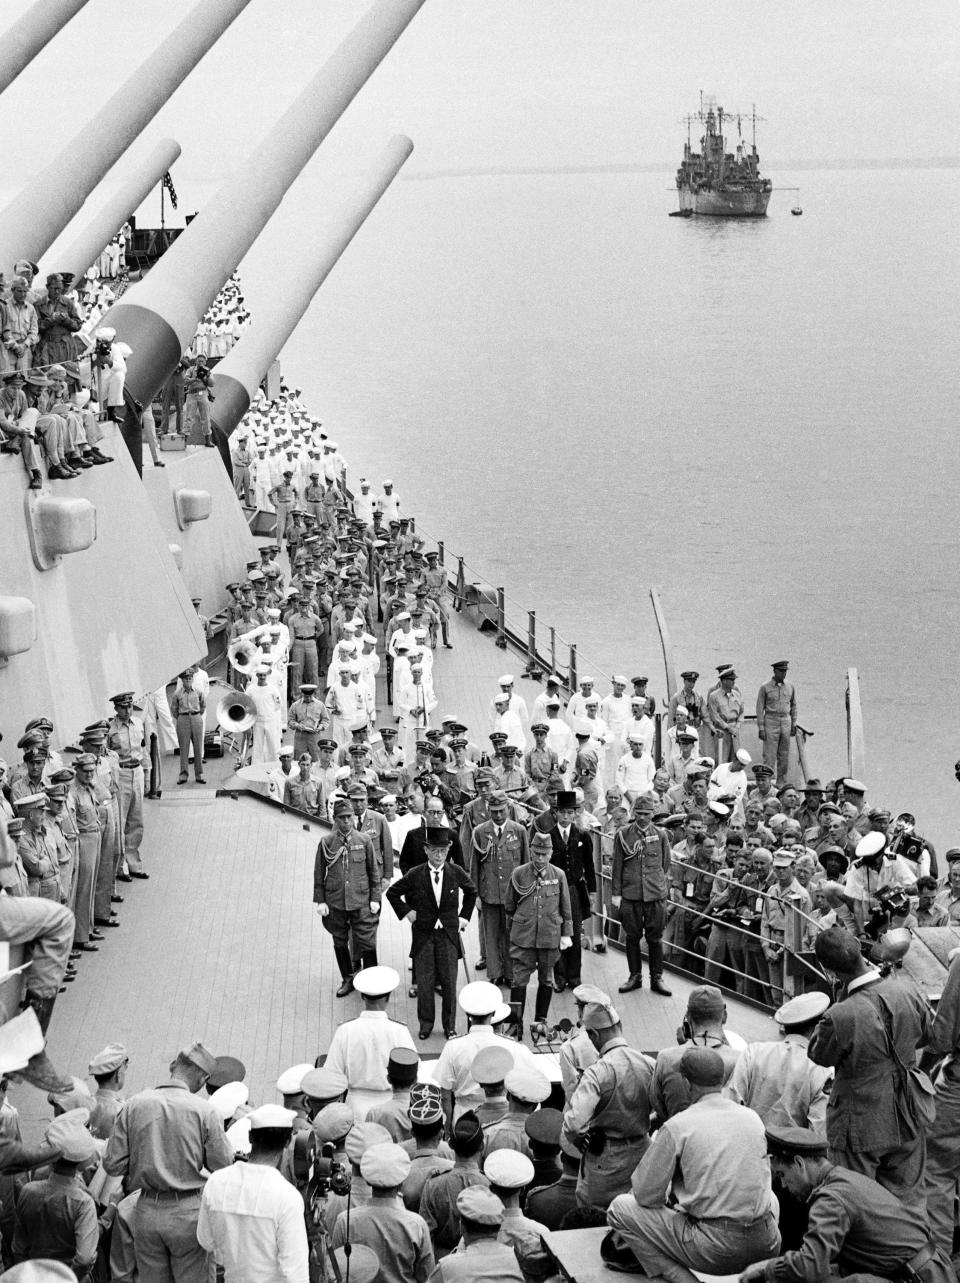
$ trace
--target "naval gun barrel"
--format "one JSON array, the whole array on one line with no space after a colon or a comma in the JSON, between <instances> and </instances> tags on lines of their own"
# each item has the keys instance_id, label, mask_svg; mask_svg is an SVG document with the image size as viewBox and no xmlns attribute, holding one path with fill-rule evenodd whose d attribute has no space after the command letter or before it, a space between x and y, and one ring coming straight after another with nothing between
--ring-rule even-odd
<instances>
[{"instance_id":1,"label":"naval gun barrel","mask_svg":"<svg viewBox=\"0 0 960 1283\"><path fill-rule=\"evenodd\" d=\"M45 46L86 4L88 0L38 0L0 37L0 93L4 92Z\"/></svg>"},{"instance_id":2,"label":"naval gun barrel","mask_svg":"<svg viewBox=\"0 0 960 1283\"><path fill-rule=\"evenodd\" d=\"M409 138L399 134L390 140L373 167L343 205L334 211L325 227L313 230L315 239L312 256L308 246L292 270L275 282L276 306L254 322L212 372L212 386L215 396L210 418L225 438L230 436L248 409L262 379L307 310L316 293L412 152L413 144Z\"/></svg>"},{"instance_id":3,"label":"naval gun barrel","mask_svg":"<svg viewBox=\"0 0 960 1283\"><path fill-rule=\"evenodd\" d=\"M102 318L133 351L127 362L126 389L130 400L148 404L189 346L205 312L281 202L287 190L423 4L425 0L377 0L235 174L223 186L145 278L125 294ZM142 467L139 418L128 409L123 434L138 470Z\"/></svg>"},{"instance_id":4,"label":"naval gun barrel","mask_svg":"<svg viewBox=\"0 0 960 1283\"><path fill-rule=\"evenodd\" d=\"M171 139L164 139L130 171L121 187L110 197L64 252L57 252L55 264L51 264L51 271L71 271L75 280L84 274L118 230L128 219L176 161L181 152L180 144Z\"/></svg>"},{"instance_id":5,"label":"naval gun barrel","mask_svg":"<svg viewBox=\"0 0 960 1283\"><path fill-rule=\"evenodd\" d=\"M0 213L0 269L8 269L21 257L37 263L81 207L86 197L145 128L194 67L245 8L251 0L202 0L53 160Z\"/></svg>"}]
</instances>

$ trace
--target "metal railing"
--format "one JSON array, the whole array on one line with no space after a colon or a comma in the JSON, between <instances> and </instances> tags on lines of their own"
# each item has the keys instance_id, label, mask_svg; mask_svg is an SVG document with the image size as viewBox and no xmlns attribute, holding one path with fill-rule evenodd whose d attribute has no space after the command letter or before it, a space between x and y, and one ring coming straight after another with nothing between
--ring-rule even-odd
<instances>
[{"instance_id":1,"label":"metal railing","mask_svg":"<svg viewBox=\"0 0 960 1283\"><path fill-rule=\"evenodd\" d=\"M830 983L812 953L812 941L821 928L819 922L790 900L779 905L784 914L782 975L774 978L782 983L772 984L763 955L760 913L755 910L749 916L756 921L752 926L715 916L724 907L713 900L733 888L748 894L751 901L771 899L772 887L756 887L736 880L725 870L704 869L674 857L671 870L686 870L696 878L705 878L714 883L714 890L702 907L687 902L689 897L674 898L677 889L671 882L671 894L666 903L667 920L663 936L665 964L696 980L716 984L737 999L751 1001L772 1010L782 1001L812 985L819 988ZM614 834L597 834L595 843L596 871L599 888L598 896L604 937L620 948L625 944L618 910L612 905L612 862ZM731 933L743 941L745 956L763 959L752 972L736 966L728 946ZM718 955L708 956L707 949L714 926L727 934L718 940L724 947ZM691 946L695 937L705 938L703 952Z\"/></svg>"}]
</instances>

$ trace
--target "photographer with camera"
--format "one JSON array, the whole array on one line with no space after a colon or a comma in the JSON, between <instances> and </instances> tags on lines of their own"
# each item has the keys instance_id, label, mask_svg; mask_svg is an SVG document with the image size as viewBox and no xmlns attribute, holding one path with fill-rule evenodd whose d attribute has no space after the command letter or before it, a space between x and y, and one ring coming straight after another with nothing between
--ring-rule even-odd
<instances>
[{"instance_id":1,"label":"photographer with camera","mask_svg":"<svg viewBox=\"0 0 960 1283\"><path fill-rule=\"evenodd\" d=\"M885 831L870 831L857 843L854 858L845 878L844 886L845 894L851 900L858 933L863 934L872 910L877 906L877 893L887 887L901 887L913 896L916 889L916 878L912 868L905 859L889 848Z\"/></svg>"},{"instance_id":2,"label":"photographer with camera","mask_svg":"<svg viewBox=\"0 0 960 1283\"><path fill-rule=\"evenodd\" d=\"M214 1172L203 1187L196 1238L203 1249L211 1253L224 1273L224 1283L308 1283L308 1247L302 1200L296 1189L281 1174L279 1168L296 1117L294 1111L270 1104L261 1106L249 1115L251 1153L247 1162L238 1162Z\"/></svg>"}]
</instances>

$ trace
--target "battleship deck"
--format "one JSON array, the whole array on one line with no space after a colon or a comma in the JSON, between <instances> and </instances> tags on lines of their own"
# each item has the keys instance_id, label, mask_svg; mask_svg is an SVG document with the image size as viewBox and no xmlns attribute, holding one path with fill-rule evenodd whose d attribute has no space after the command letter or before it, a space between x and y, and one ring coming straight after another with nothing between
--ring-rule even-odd
<instances>
[{"instance_id":1,"label":"battleship deck","mask_svg":"<svg viewBox=\"0 0 960 1283\"><path fill-rule=\"evenodd\" d=\"M82 1078L90 1057L109 1041L122 1041L131 1053L127 1093L161 1081L174 1051L199 1037L218 1054L236 1054L246 1063L252 1101L275 1100L275 1078L292 1063L310 1061L325 1050L338 1023L358 1015L362 1002L356 994L339 1001L333 995L339 981L330 942L312 903L312 876L318 829L305 830L301 819L252 798L216 797L216 786L231 772L231 759L207 761L207 786L176 786L176 761L166 756L162 800L146 802L145 864L151 880L124 885L120 928L106 931L99 953L82 955L78 976L58 1001L48 1044L55 1063ZM513 663L463 617L451 616L452 651L436 651L435 676L441 711L457 712L479 738L487 727L489 698L499 675ZM674 1044L691 983L671 974L672 999L653 996L645 989L619 1001L628 1040L643 1050ZM416 1001L407 998L409 931L386 906L380 928L380 959L405 977L389 1008L390 1016L416 1028ZM624 954L612 950L584 955L583 977L614 993L625 976ZM776 1035L771 1017L730 999L730 1026L749 1041ZM20 1086L11 1095L22 1112L27 1137L35 1137L50 1112L42 1094ZM570 992L555 997L550 1020L575 1016ZM420 1048L425 1057L437 1057L444 1044L439 1029ZM466 952L472 974L477 955L476 927L470 925ZM518 687L530 703L538 688L518 679Z\"/></svg>"}]
</instances>

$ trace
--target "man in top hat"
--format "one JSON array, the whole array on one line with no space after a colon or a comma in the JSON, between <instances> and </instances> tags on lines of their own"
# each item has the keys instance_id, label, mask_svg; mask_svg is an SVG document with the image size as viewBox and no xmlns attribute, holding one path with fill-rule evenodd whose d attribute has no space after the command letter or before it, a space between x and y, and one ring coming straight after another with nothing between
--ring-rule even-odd
<instances>
[{"instance_id":1,"label":"man in top hat","mask_svg":"<svg viewBox=\"0 0 960 1283\"><path fill-rule=\"evenodd\" d=\"M123 692L110 698L116 712L107 729L107 746L118 754L120 759L119 806L124 858L131 873L143 873L140 851L143 829L144 768L149 762L143 719L133 711L133 692Z\"/></svg>"},{"instance_id":2,"label":"man in top hat","mask_svg":"<svg viewBox=\"0 0 960 1283\"><path fill-rule=\"evenodd\" d=\"M476 887L462 868L447 861L447 855L453 835L449 827L433 826L425 830L426 863L418 865L387 890L386 894L398 918L408 917L413 929L411 950L418 987L419 1038L423 1040L432 1032L435 1016L435 984L441 987L441 1019L445 1037L453 1036L455 1026L456 973L463 950L461 936L471 918L476 900Z\"/></svg>"},{"instance_id":3,"label":"man in top hat","mask_svg":"<svg viewBox=\"0 0 960 1283\"><path fill-rule=\"evenodd\" d=\"M857 938L841 927L831 927L816 936L815 953L823 969L843 984L843 997L825 1012L811 1034L807 1054L813 1063L835 1069L826 1116L826 1132L832 1160L879 1181L916 1214L924 1216L925 1204L922 1178L932 1099L908 1071L916 1062L917 1048L930 1040L930 1009L916 985L904 984L896 971L886 977L865 962Z\"/></svg>"},{"instance_id":4,"label":"man in top hat","mask_svg":"<svg viewBox=\"0 0 960 1283\"><path fill-rule=\"evenodd\" d=\"M400 984L400 977L393 968L374 965L365 968L356 974L352 984L364 1001L364 1009L358 1018L338 1025L329 1046L325 1068L344 1074L349 1084L348 1101L362 1120L371 1107L384 1104L390 1099L392 1089L386 1074L390 1053L396 1046L414 1050L413 1041L406 1026L388 1018L386 1010L390 996Z\"/></svg>"},{"instance_id":5,"label":"man in top hat","mask_svg":"<svg viewBox=\"0 0 960 1283\"><path fill-rule=\"evenodd\" d=\"M606 1216L619 1241L623 1241L650 1274L673 1280L688 1280L693 1270L716 1274L734 1274L778 1251L780 1241L763 1125L756 1113L721 1096L725 1065L715 1050L698 1047L686 1050L680 1065L691 1086L691 1106L662 1124L634 1173L631 1192L617 1196L610 1205Z\"/></svg>"},{"instance_id":6,"label":"man in top hat","mask_svg":"<svg viewBox=\"0 0 960 1283\"><path fill-rule=\"evenodd\" d=\"M556 794L556 824L548 833L551 843L550 862L563 872L566 878L570 897L572 929L571 934L572 946L561 953L555 969L554 986L558 992L580 985L582 960L581 931L583 920L591 915L591 895L597 891L592 837L576 824L576 798L574 792L565 790Z\"/></svg>"},{"instance_id":7,"label":"man in top hat","mask_svg":"<svg viewBox=\"0 0 960 1283\"><path fill-rule=\"evenodd\" d=\"M138 1275L143 1283L206 1283L208 1268L207 1256L196 1237L205 1174L233 1165L233 1153L219 1117L209 1099L199 1094L217 1063L207 1048L198 1043L179 1053L171 1065L169 1081L131 1097L119 1114L102 1160L107 1174L124 1177L127 1188L141 1190L136 1217L135 1245Z\"/></svg>"},{"instance_id":8,"label":"man in top hat","mask_svg":"<svg viewBox=\"0 0 960 1283\"><path fill-rule=\"evenodd\" d=\"M662 939L665 920L665 904L670 880L671 850L667 834L653 824L655 804L649 793L636 798L632 809L633 821L615 834L612 867L612 903L619 911L626 939L629 975L620 992L630 992L642 987L642 955L640 949L641 935L646 937L651 979L651 992L670 997L670 992L662 982L663 948Z\"/></svg>"},{"instance_id":9,"label":"man in top hat","mask_svg":"<svg viewBox=\"0 0 960 1283\"><path fill-rule=\"evenodd\" d=\"M772 678L760 687L757 698L756 711L758 734L763 744L763 759L765 764L776 767L776 782L782 786L788 778L790 741L796 733L797 723L797 707L795 689L786 679L789 661L781 660L772 663Z\"/></svg>"},{"instance_id":10,"label":"man in top hat","mask_svg":"<svg viewBox=\"0 0 960 1283\"><path fill-rule=\"evenodd\" d=\"M583 1027L598 1056L595 1063L586 1068L570 1098L560 1139L584 1154L578 1188L578 1201L583 1207L605 1210L614 1196L630 1189L630 1176L649 1144L653 1061L626 1043L618 1013L612 1006L590 1002L583 1013Z\"/></svg>"},{"instance_id":11,"label":"man in top hat","mask_svg":"<svg viewBox=\"0 0 960 1283\"><path fill-rule=\"evenodd\" d=\"M12 1250L13 1261L57 1261L71 1268L79 1279L85 1278L96 1262L99 1236L96 1204L84 1184L82 1173L97 1162L97 1144L85 1126L86 1110L74 1109L55 1118L46 1129L46 1142L58 1152L45 1179L30 1181L19 1192L16 1206Z\"/></svg>"},{"instance_id":12,"label":"man in top hat","mask_svg":"<svg viewBox=\"0 0 960 1283\"><path fill-rule=\"evenodd\" d=\"M248 1117L251 1150L248 1161L235 1163L211 1174L203 1189L197 1228L197 1240L223 1270L225 1283L272 1283L280 1277L286 1283L309 1283L308 1243L301 1195L283 1176L279 1169L284 1150L290 1142L295 1116L293 1111L271 1103L253 1110Z\"/></svg>"},{"instance_id":13,"label":"man in top hat","mask_svg":"<svg viewBox=\"0 0 960 1283\"><path fill-rule=\"evenodd\" d=\"M923 1283L951 1283L955 1277L948 1251L931 1243L926 1223L874 1179L832 1164L825 1140L804 1128L767 1126L766 1134L770 1168L780 1184L795 1201L807 1205L808 1224L802 1245L797 1250L749 1265L740 1276L742 1283L760 1283L765 1280L787 1283L813 1283L841 1278L919 1280Z\"/></svg>"},{"instance_id":14,"label":"man in top hat","mask_svg":"<svg viewBox=\"0 0 960 1283\"><path fill-rule=\"evenodd\" d=\"M333 812L334 832L319 842L316 854L314 876L314 899L324 927L333 936L335 956L343 979L336 996L343 997L352 991L354 967L350 945L350 936L365 965L376 967L376 945L381 897L381 874L376 854L369 836L358 832L354 823L354 807L347 798L334 802Z\"/></svg>"}]
</instances>

